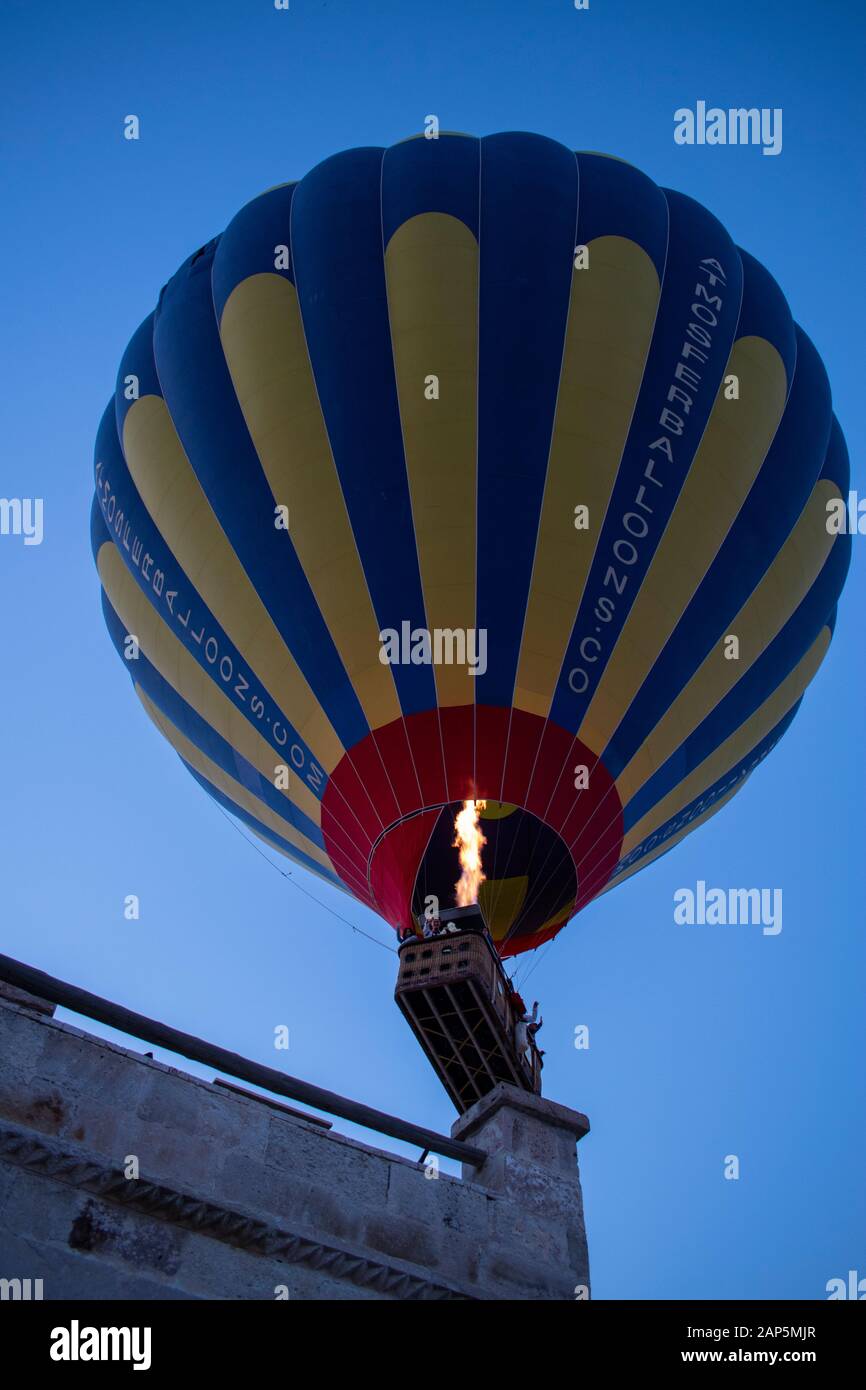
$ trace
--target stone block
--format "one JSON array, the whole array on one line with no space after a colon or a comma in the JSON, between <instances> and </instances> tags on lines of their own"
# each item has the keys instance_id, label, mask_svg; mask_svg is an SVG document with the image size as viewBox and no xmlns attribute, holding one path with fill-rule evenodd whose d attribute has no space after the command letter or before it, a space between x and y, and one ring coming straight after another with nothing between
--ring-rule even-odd
<instances>
[{"instance_id":1,"label":"stone block","mask_svg":"<svg viewBox=\"0 0 866 1390\"><path fill-rule=\"evenodd\" d=\"M389 1159L366 1149L363 1145L339 1135L272 1113L265 1161L298 1178L322 1185L326 1172L330 1188L344 1188L358 1205L383 1208L387 1197Z\"/></svg>"}]
</instances>

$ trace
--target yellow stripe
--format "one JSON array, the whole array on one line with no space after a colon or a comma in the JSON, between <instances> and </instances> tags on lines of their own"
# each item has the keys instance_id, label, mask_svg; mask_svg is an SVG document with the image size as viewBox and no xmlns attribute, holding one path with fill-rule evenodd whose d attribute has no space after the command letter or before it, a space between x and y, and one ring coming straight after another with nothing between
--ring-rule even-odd
<instances>
[{"instance_id":1,"label":"yellow stripe","mask_svg":"<svg viewBox=\"0 0 866 1390\"><path fill-rule=\"evenodd\" d=\"M507 818L516 812L518 808L514 804L495 800L488 800L483 803L484 809L479 813L481 821L492 820L501 820Z\"/></svg>"},{"instance_id":2,"label":"yellow stripe","mask_svg":"<svg viewBox=\"0 0 866 1390\"><path fill-rule=\"evenodd\" d=\"M834 539L826 529L826 507L828 499L840 496L835 482L819 478L799 520L769 568L739 613L728 623L708 655L615 782L623 805L627 804L646 781L689 736L744 675L781 630L812 587L826 561ZM725 658L725 636L734 635L739 639L739 660Z\"/></svg>"},{"instance_id":3,"label":"yellow stripe","mask_svg":"<svg viewBox=\"0 0 866 1390\"><path fill-rule=\"evenodd\" d=\"M579 739L601 756L716 556L757 477L783 413L788 388L784 364L776 349L764 339L749 337L736 341L725 372L739 377L740 399L728 401L720 388L703 437L668 524L577 735ZM634 507L635 516L646 522L651 519Z\"/></svg>"},{"instance_id":4,"label":"yellow stripe","mask_svg":"<svg viewBox=\"0 0 866 1390\"><path fill-rule=\"evenodd\" d=\"M380 661L379 629L327 435L305 341L296 288L281 275L264 273L248 277L234 289L224 308L220 328L222 344L239 403L276 504L289 508L290 532L294 547L332 638L371 728L386 724L401 715L392 669Z\"/></svg>"},{"instance_id":5,"label":"yellow stripe","mask_svg":"<svg viewBox=\"0 0 866 1390\"><path fill-rule=\"evenodd\" d=\"M97 559L98 572L107 596L127 631L137 637L141 651L169 684L201 717L268 780L273 781L277 767L285 764L285 758L270 746L218 685L185 648L129 574L113 542L107 541L100 548ZM318 826L321 822L321 804L301 780L294 776L290 778L291 800Z\"/></svg>"},{"instance_id":6,"label":"yellow stripe","mask_svg":"<svg viewBox=\"0 0 866 1390\"><path fill-rule=\"evenodd\" d=\"M478 244L463 222L449 215L430 212L411 218L392 235L385 256L388 304L406 462L427 621L431 628L467 630L476 626L476 512L478 305ZM439 706L454 706L475 702L475 683L466 666L440 664L434 668ZM439 399L426 399L425 382L430 375L438 377Z\"/></svg>"},{"instance_id":7,"label":"yellow stripe","mask_svg":"<svg viewBox=\"0 0 866 1390\"><path fill-rule=\"evenodd\" d=\"M657 829L697 799L746 757L778 724L801 697L822 662L830 643L830 628L824 627L796 667L752 715L696 768L635 824L624 838L620 857L624 858Z\"/></svg>"},{"instance_id":8,"label":"yellow stripe","mask_svg":"<svg viewBox=\"0 0 866 1390\"><path fill-rule=\"evenodd\" d=\"M690 822L681 830L644 856L613 882L609 882L606 886L592 901L594 901L621 884L633 875L648 866L663 854L674 847L689 834L710 819L739 792L748 781L751 773L739 781L707 810Z\"/></svg>"},{"instance_id":9,"label":"yellow stripe","mask_svg":"<svg viewBox=\"0 0 866 1390\"><path fill-rule=\"evenodd\" d=\"M652 259L636 244L622 237L604 236L589 244L589 269L573 271L564 356L552 444L514 696L514 706L547 717L617 474L644 368L656 315L660 286ZM575 507L581 503L589 508L589 530L575 530Z\"/></svg>"},{"instance_id":10,"label":"yellow stripe","mask_svg":"<svg viewBox=\"0 0 866 1390\"><path fill-rule=\"evenodd\" d=\"M327 854L301 832L297 830L239 782L228 775L183 734L153 703L139 685L135 684L136 693L150 719L183 760L234 803L330 872L336 872Z\"/></svg>"},{"instance_id":11,"label":"yellow stripe","mask_svg":"<svg viewBox=\"0 0 866 1390\"><path fill-rule=\"evenodd\" d=\"M491 935L495 941L502 941L508 934L523 906L528 891L529 881L527 875L484 881L479 887L478 900Z\"/></svg>"},{"instance_id":12,"label":"yellow stripe","mask_svg":"<svg viewBox=\"0 0 866 1390\"><path fill-rule=\"evenodd\" d=\"M135 402L125 417L123 450L131 477L147 509L173 555L251 669L286 714L323 768L330 773L343 755L343 746L264 606L221 527L183 449L164 399L149 394Z\"/></svg>"}]
</instances>

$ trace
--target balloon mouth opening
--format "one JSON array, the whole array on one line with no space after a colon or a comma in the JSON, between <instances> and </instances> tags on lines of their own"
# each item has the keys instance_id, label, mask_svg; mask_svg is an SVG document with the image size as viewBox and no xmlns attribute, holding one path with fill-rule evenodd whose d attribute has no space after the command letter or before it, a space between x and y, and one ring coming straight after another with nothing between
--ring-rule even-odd
<instances>
[{"instance_id":1,"label":"balloon mouth opening","mask_svg":"<svg viewBox=\"0 0 866 1390\"><path fill-rule=\"evenodd\" d=\"M440 809L419 865L411 901L411 917L417 922L457 908L476 908L494 940L500 945L518 936L525 938L549 930L555 923L563 924L573 910L577 894L577 875L572 857L563 839L535 815L521 807L505 802L471 800L448 803Z\"/></svg>"}]
</instances>

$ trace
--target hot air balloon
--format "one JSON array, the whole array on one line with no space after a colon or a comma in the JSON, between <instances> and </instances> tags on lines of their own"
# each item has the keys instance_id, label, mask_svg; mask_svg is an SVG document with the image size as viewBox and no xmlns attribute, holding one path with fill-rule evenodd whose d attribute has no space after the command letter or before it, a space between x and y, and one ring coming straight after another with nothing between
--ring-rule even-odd
<instances>
[{"instance_id":1,"label":"hot air balloon","mask_svg":"<svg viewBox=\"0 0 866 1390\"><path fill-rule=\"evenodd\" d=\"M468 804L483 847L474 893L501 958L540 946L597 896L652 862L728 803L787 729L828 648L851 541L827 526L828 507L848 493L848 458L822 363L772 278L703 206L618 160L521 132L478 138L449 134L335 154L299 180L263 192L179 268L128 345L97 437L92 535L108 632L124 657L144 709L206 792L265 841L405 931L432 902L451 909L461 868L454 820Z\"/></svg>"}]
</instances>

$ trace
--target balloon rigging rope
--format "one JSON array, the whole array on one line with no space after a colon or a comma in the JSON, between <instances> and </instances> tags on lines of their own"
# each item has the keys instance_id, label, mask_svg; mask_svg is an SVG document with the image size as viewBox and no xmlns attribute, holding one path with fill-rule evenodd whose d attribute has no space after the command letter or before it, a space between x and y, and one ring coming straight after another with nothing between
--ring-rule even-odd
<instances>
[{"instance_id":1,"label":"balloon rigging rope","mask_svg":"<svg viewBox=\"0 0 866 1390\"><path fill-rule=\"evenodd\" d=\"M283 869L273 861L222 807L214 803L220 813L253 850L283 878L287 880L299 891L339 921L348 926L355 933L392 954L398 954L395 949L357 926L307 890L294 877L291 872ZM515 978L521 974L518 966L513 982L523 988L552 945L554 940L550 940L541 950L522 979Z\"/></svg>"},{"instance_id":2,"label":"balloon rigging rope","mask_svg":"<svg viewBox=\"0 0 866 1390\"><path fill-rule=\"evenodd\" d=\"M217 809L249 845L282 877L287 880L298 890L339 921L350 927L352 931L393 954L397 954L396 950L384 942L359 928L328 905L317 898L300 884L289 871L284 870L267 855L244 831L237 823L218 803L214 803Z\"/></svg>"},{"instance_id":3,"label":"balloon rigging rope","mask_svg":"<svg viewBox=\"0 0 866 1390\"><path fill-rule=\"evenodd\" d=\"M522 990L526 985L529 979L544 957L554 943L555 937L548 941L541 950L525 975L519 980L515 980L516 986Z\"/></svg>"}]
</instances>

